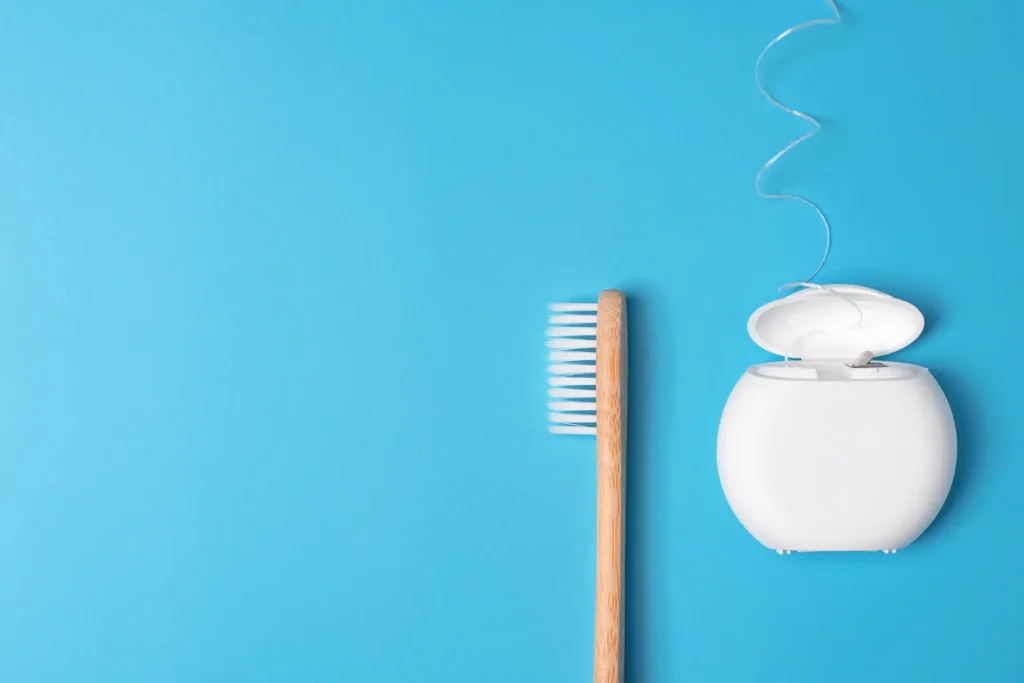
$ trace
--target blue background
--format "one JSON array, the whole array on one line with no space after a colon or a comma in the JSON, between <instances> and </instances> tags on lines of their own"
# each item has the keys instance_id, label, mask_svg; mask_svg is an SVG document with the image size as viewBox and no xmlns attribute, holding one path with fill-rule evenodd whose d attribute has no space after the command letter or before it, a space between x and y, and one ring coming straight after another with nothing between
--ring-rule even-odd
<instances>
[{"instance_id":1,"label":"blue background","mask_svg":"<svg viewBox=\"0 0 1024 683\"><path fill-rule=\"evenodd\" d=\"M632 347L627 672L629 682L1024 681L1019 635L1024 595L1020 325L1022 182L1020 3L859 2L844 7L844 23L795 35L766 60L766 82L780 98L820 115L826 130L779 165L767 188L804 192L819 201L835 224L834 252L820 281L871 285L916 303L928 316L927 334L900 357L932 367L951 398L962 442L956 483L943 514L923 538L902 553L776 557L747 535L726 507L714 463L717 418L743 367L769 357L745 336L747 315L814 267L822 248L822 226L805 206L757 200L751 185L759 164L806 128L760 99L751 77L757 51L787 25L829 12L825 2L260 2L31 2L7 3L0 26L0 674L2 682L359 681L590 681L595 506L593 441L545 433L544 304L622 286L631 295Z\"/></svg>"}]
</instances>

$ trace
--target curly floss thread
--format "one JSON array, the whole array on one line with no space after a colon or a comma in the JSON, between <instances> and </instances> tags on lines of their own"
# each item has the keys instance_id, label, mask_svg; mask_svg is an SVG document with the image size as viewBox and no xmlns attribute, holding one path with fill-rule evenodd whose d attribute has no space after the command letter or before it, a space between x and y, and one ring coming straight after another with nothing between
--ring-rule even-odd
<instances>
[{"instance_id":1,"label":"curly floss thread","mask_svg":"<svg viewBox=\"0 0 1024 683\"><path fill-rule=\"evenodd\" d=\"M841 16L834 0L828 0L834 16L827 18L820 18L800 23L785 30L768 43L759 54L755 66L755 82L762 95L776 107L811 124L813 129L794 140L773 156L761 167L756 176L754 184L756 192L761 198L773 200L795 200L812 208L818 215L824 225L826 240L824 253L819 263L810 276L801 282L783 286L780 290L796 287L806 287L821 271L829 255L831 244L831 227L826 216L817 204L803 196L785 193L766 193L761 188L761 180L766 171L787 153L816 134L821 130L821 125L815 118L806 113L787 106L771 95L765 88L760 79L760 66L763 59L770 49L785 38L797 32L814 26L839 24Z\"/></svg>"}]
</instances>

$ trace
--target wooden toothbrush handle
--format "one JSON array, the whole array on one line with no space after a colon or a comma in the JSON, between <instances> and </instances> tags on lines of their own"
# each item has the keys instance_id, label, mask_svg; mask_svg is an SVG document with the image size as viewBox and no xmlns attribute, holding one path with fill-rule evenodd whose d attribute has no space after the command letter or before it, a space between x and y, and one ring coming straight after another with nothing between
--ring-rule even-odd
<instances>
[{"instance_id":1,"label":"wooden toothbrush handle","mask_svg":"<svg viewBox=\"0 0 1024 683\"><path fill-rule=\"evenodd\" d=\"M601 293L599 299L597 330L597 543L594 673L594 683L621 683L623 672L623 593L626 391L627 361L625 296L621 291L608 290Z\"/></svg>"}]
</instances>

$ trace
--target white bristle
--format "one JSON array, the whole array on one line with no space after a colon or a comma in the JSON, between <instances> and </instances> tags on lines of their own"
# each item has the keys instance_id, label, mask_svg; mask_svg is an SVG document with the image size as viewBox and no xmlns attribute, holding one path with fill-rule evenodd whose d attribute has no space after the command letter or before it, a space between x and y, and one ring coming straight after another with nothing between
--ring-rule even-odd
<instances>
[{"instance_id":1,"label":"white bristle","mask_svg":"<svg viewBox=\"0 0 1024 683\"><path fill-rule=\"evenodd\" d=\"M597 321L597 315L565 314L558 314L549 316L549 323L556 326L569 325L596 325Z\"/></svg>"},{"instance_id":2,"label":"white bristle","mask_svg":"<svg viewBox=\"0 0 1024 683\"><path fill-rule=\"evenodd\" d=\"M549 421L554 424L568 424L572 425L587 424L596 424L597 419L596 414L576 413L549 413Z\"/></svg>"},{"instance_id":3,"label":"white bristle","mask_svg":"<svg viewBox=\"0 0 1024 683\"><path fill-rule=\"evenodd\" d=\"M579 311L594 312L598 311L598 304L594 303L557 303L549 305L549 310L557 312L568 312Z\"/></svg>"},{"instance_id":4,"label":"white bristle","mask_svg":"<svg viewBox=\"0 0 1024 683\"><path fill-rule=\"evenodd\" d=\"M554 387L577 386L596 386L596 377L562 376L551 376L548 381L549 385Z\"/></svg>"},{"instance_id":5,"label":"white bristle","mask_svg":"<svg viewBox=\"0 0 1024 683\"><path fill-rule=\"evenodd\" d=\"M596 352L568 351L552 351L549 355L549 359L554 362L560 362L589 361L596 362Z\"/></svg>"},{"instance_id":6,"label":"white bristle","mask_svg":"<svg viewBox=\"0 0 1024 683\"><path fill-rule=\"evenodd\" d=\"M584 364L555 364L548 366L548 372L553 375L581 375L594 374L596 370L596 365L592 364Z\"/></svg>"},{"instance_id":7,"label":"white bristle","mask_svg":"<svg viewBox=\"0 0 1024 683\"><path fill-rule=\"evenodd\" d=\"M597 433L596 427L571 426L563 425L552 425L548 427L551 433L558 434L589 435L596 435Z\"/></svg>"},{"instance_id":8,"label":"white bristle","mask_svg":"<svg viewBox=\"0 0 1024 683\"><path fill-rule=\"evenodd\" d=\"M592 399L596 398L596 389L555 388L548 389L548 396L552 398L584 399Z\"/></svg>"},{"instance_id":9,"label":"white bristle","mask_svg":"<svg viewBox=\"0 0 1024 683\"><path fill-rule=\"evenodd\" d=\"M559 303L550 305L549 326L546 332L550 363L549 368L548 410L549 432L559 434L596 435L596 363L598 303Z\"/></svg>"},{"instance_id":10,"label":"white bristle","mask_svg":"<svg viewBox=\"0 0 1024 683\"><path fill-rule=\"evenodd\" d=\"M551 349L596 349L597 344L596 339L553 338L547 341L546 346Z\"/></svg>"},{"instance_id":11,"label":"white bristle","mask_svg":"<svg viewBox=\"0 0 1024 683\"><path fill-rule=\"evenodd\" d=\"M592 412L596 410L596 402L574 401L552 401L547 404L548 410L552 412Z\"/></svg>"},{"instance_id":12,"label":"white bristle","mask_svg":"<svg viewBox=\"0 0 1024 683\"><path fill-rule=\"evenodd\" d=\"M553 327L546 330L546 335L550 337L596 337L596 327L592 326L565 326L563 327Z\"/></svg>"}]
</instances>

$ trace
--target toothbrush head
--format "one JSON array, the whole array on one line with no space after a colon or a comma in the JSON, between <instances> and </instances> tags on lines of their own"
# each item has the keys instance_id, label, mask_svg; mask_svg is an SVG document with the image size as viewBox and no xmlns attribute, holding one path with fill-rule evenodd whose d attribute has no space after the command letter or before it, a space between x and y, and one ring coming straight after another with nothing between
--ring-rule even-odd
<instances>
[{"instance_id":1,"label":"toothbrush head","mask_svg":"<svg viewBox=\"0 0 1024 683\"><path fill-rule=\"evenodd\" d=\"M625 406L624 398L626 334L624 293L616 290L606 290L600 293L598 303L563 303L551 305L547 341L549 352L548 410L549 432L561 434L597 435L600 422L621 424Z\"/></svg>"},{"instance_id":2,"label":"toothbrush head","mask_svg":"<svg viewBox=\"0 0 1024 683\"><path fill-rule=\"evenodd\" d=\"M598 303L560 303L550 305L549 327L546 333L549 352L548 409L549 430L553 433L596 435L597 337Z\"/></svg>"}]
</instances>

